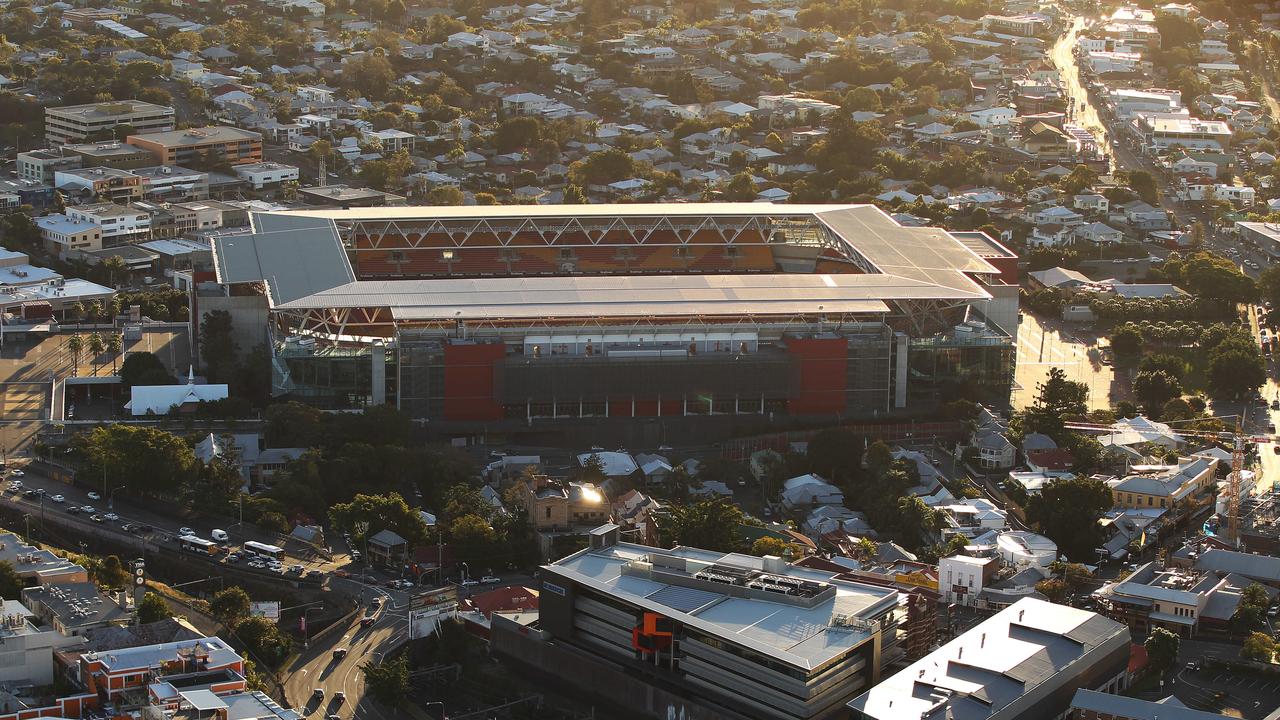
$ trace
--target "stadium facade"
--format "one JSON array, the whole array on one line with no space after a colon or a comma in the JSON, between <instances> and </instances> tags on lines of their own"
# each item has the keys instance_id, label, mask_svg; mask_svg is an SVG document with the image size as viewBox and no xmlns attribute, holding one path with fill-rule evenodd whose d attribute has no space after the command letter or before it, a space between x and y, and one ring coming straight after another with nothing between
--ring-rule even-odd
<instances>
[{"instance_id":1,"label":"stadium facade","mask_svg":"<svg viewBox=\"0 0 1280 720\"><path fill-rule=\"evenodd\" d=\"M439 427L509 429L652 419L718 418L729 427L735 418L873 418L926 410L961 387L998 401L1006 400L1013 375L1017 309L1016 256L986 235L900 225L873 205L662 204L622 205L373 208L254 213L250 233L216 238L214 255L219 291L229 296L260 295L266 301L275 393L333 410L389 402Z\"/></svg>"}]
</instances>

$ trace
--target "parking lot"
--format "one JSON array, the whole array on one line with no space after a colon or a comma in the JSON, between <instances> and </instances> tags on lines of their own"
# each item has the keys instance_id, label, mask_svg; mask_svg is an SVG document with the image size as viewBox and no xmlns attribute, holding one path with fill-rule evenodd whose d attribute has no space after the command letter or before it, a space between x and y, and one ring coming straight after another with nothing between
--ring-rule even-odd
<instances>
[{"instance_id":1,"label":"parking lot","mask_svg":"<svg viewBox=\"0 0 1280 720\"><path fill-rule=\"evenodd\" d=\"M1276 698L1280 696L1280 676L1270 677L1224 670L1208 669L1197 671L1184 668L1178 673L1173 694L1190 707L1206 711L1238 716L1252 720L1264 718L1275 709Z\"/></svg>"}]
</instances>

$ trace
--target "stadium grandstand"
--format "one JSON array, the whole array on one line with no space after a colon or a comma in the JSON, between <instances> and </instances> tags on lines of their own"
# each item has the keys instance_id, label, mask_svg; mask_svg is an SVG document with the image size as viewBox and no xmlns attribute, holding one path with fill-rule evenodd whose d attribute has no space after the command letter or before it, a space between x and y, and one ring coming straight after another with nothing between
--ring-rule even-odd
<instances>
[{"instance_id":1,"label":"stadium grandstand","mask_svg":"<svg viewBox=\"0 0 1280 720\"><path fill-rule=\"evenodd\" d=\"M1005 400L1011 383L1017 314L1016 256L984 234L902 226L874 206L733 204L705 204L358 208L254 213L249 233L215 238L216 292L228 297L260 296L267 313L274 393L335 410L391 401L417 418L454 430L630 421L636 418L715 418L729 431L737 417L882 417L924 409L963 390Z\"/></svg>"}]
</instances>

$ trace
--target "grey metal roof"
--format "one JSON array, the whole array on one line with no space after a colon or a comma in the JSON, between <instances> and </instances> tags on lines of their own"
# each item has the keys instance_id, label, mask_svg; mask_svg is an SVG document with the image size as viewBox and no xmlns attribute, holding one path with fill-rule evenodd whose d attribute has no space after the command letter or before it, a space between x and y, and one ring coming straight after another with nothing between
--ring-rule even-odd
<instances>
[{"instance_id":1,"label":"grey metal roof","mask_svg":"<svg viewBox=\"0 0 1280 720\"><path fill-rule=\"evenodd\" d=\"M360 307L390 307L396 320L613 316L696 315L762 315L886 313L885 299L935 297L941 293L926 284L882 275L845 275L755 274L749 275L602 276L357 281L279 305L279 310Z\"/></svg>"},{"instance_id":2,"label":"grey metal roof","mask_svg":"<svg viewBox=\"0 0 1280 720\"><path fill-rule=\"evenodd\" d=\"M265 282L272 301L276 305L355 281L355 277L332 221L267 213L254 213L251 220L255 233L214 237L213 246L216 278L221 283Z\"/></svg>"},{"instance_id":3,"label":"grey metal roof","mask_svg":"<svg viewBox=\"0 0 1280 720\"><path fill-rule=\"evenodd\" d=\"M1084 689L1078 689L1072 699L1071 708L1082 711L1091 711L1104 715L1133 720L1221 720L1222 715L1191 709L1179 704L1149 701L1136 698Z\"/></svg>"},{"instance_id":4,"label":"grey metal roof","mask_svg":"<svg viewBox=\"0 0 1280 720\"><path fill-rule=\"evenodd\" d=\"M1195 561L1195 568L1202 570L1207 570L1219 573L1235 573L1253 579L1272 583L1280 582L1280 558L1271 556L1257 555L1217 549L1211 549L1201 554Z\"/></svg>"}]
</instances>

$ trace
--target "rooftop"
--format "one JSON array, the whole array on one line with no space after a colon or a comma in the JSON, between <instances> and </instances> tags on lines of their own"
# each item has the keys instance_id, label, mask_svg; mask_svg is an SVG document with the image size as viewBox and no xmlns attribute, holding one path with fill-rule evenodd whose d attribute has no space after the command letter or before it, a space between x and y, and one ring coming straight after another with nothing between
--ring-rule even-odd
<instances>
[{"instance_id":1,"label":"rooftop","mask_svg":"<svg viewBox=\"0 0 1280 720\"><path fill-rule=\"evenodd\" d=\"M98 591L97 586L90 582L79 582L37 586L24 589L23 594L29 604L40 603L66 627L74 628L128 621L132 613Z\"/></svg>"},{"instance_id":2,"label":"rooftop","mask_svg":"<svg viewBox=\"0 0 1280 720\"><path fill-rule=\"evenodd\" d=\"M205 658L205 667L214 669L233 665L241 661L241 657L217 636L211 637L147 645L100 652L90 652L81 657L88 662L101 662L109 673L118 673L128 670L139 670L159 667L164 663L174 661L184 657Z\"/></svg>"},{"instance_id":3,"label":"rooftop","mask_svg":"<svg viewBox=\"0 0 1280 720\"><path fill-rule=\"evenodd\" d=\"M178 146L199 146L211 143L250 140L261 140L261 135L255 132L227 126L215 126L202 127L147 134L131 135L127 140L141 140L171 147Z\"/></svg>"},{"instance_id":4,"label":"rooftop","mask_svg":"<svg viewBox=\"0 0 1280 720\"><path fill-rule=\"evenodd\" d=\"M658 612L688 626L807 671L839 657L866 640L870 633L868 622L897 605L896 590L835 578L833 573L785 565L765 573L765 558L680 547L667 551L623 542L607 547L584 550L544 567L547 571L646 610ZM678 582L664 582L664 575Z\"/></svg>"},{"instance_id":5,"label":"rooftop","mask_svg":"<svg viewBox=\"0 0 1280 720\"><path fill-rule=\"evenodd\" d=\"M945 707L946 717L955 720L979 720L1002 715L1008 707L1065 671L1077 672L1072 666L1097 650L1113 651L1125 648L1130 640L1129 628L1097 614L1033 598L1023 598L856 698L849 706L866 717L888 720L931 717Z\"/></svg>"},{"instance_id":6,"label":"rooftop","mask_svg":"<svg viewBox=\"0 0 1280 720\"><path fill-rule=\"evenodd\" d=\"M90 120L96 118L107 119L121 115L151 112L162 114L174 115L175 111L172 107L159 105L138 100L121 100L102 103L93 103L81 105L47 108L46 112L64 116L75 115Z\"/></svg>"}]
</instances>

